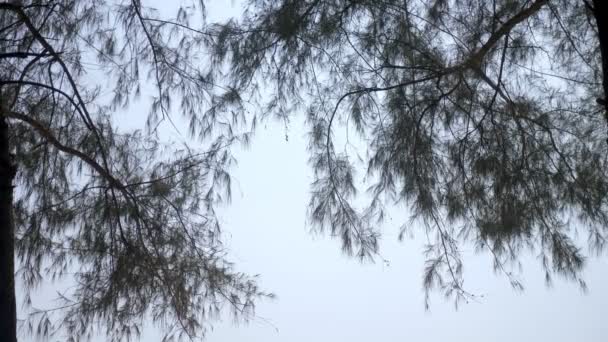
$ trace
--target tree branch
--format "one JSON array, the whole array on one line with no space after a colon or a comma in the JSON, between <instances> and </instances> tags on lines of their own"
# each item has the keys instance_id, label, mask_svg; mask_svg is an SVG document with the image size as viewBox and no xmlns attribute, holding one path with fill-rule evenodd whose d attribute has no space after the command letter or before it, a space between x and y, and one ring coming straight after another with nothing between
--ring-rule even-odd
<instances>
[{"instance_id":1,"label":"tree branch","mask_svg":"<svg viewBox=\"0 0 608 342\"><path fill-rule=\"evenodd\" d=\"M9 58L17 58L40 57L49 56L49 54L44 52L39 54L38 53L24 52L7 52L9 53L4 53L0 54L0 59Z\"/></svg>"},{"instance_id":2,"label":"tree branch","mask_svg":"<svg viewBox=\"0 0 608 342\"><path fill-rule=\"evenodd\" d=\"M111 175L109 171L87 155L80 151L61 143L50 131L50 130L41 123L27 115L11 111L1 113L4 116L24 122L33 128L46 140L59 150L78 158L87 164L92 168L110 184L110 186L116 188L124 190L125 188L123 184L117 179Z\"/></svg>"},{"instance_id":3,"label":"tree branch","mask_svg":"<svg viewBox=\"0 0 608 342\"><path fill-rule=\"evenodd\" d=\"M464 65L475 67L479 67L487 54L498 42L501 39L506 35L518 24L529 18L536 13L545 5L550 1L547 0L537 0L529 7L523 10L505 22L499 29L494 32L482 47L465 62Z\"/></svg>"}]
</instances>

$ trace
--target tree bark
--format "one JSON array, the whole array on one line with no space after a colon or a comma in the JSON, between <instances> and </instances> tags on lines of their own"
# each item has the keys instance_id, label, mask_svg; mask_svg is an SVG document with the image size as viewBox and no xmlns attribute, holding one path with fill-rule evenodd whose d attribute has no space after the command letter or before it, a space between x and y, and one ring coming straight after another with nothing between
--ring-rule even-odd
<instances>
[{"instance_id":1,"label":"tree bark","mask_svg":"<svg viewBox=\"0 0 608 342\"><path fill-rule=\"evenodd\" d=\"M9 127L6 117L0 114L0 341L13 342L17 342L16 329L17 324L16 315L16 307L14 267L14 225L12 213L13 187L13 181L16 169L11 159L9 141Z\"/></svg>"},{"instance_id":2,"label":"tree bark","mask_svg":"<svg viewBox=\"0 0 608 342\"><path fill-rule=\"evenodd\" d=\"M592 10L596 21L598 30L602 64L604 97L602 99L598 99L598 103L604 106L606 119L608 123L608 1L604 0L593 0L593 6Z\"/></svg>"}]
</instances>

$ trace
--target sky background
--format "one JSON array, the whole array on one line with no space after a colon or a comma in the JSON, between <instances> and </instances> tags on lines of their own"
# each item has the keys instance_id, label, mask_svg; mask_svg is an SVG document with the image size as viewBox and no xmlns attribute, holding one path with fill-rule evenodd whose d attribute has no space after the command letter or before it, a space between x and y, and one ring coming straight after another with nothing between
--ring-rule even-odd
<instances>
[{"instance_id":1,"label":"sky background","mask_svg":"<svg viewBox=\"0 0 608 342\"><path fill-rule=\"evenodd\" d=\"M583 295L577 285L556 278L552 288L547 288L538 261L533 254L522 257L524 269L522 280L525 289L522 293L512 290L506 278L493 272L490 255L475 255L471 246L465 246L465 289L482 296L477 302L464 303L456 310L451 300L445 300L439 292L432 295L430 311L425 311L422 284L424 262L422 251L425 240L422 226L413 230L418 232L413 239L397 242L398 227L408 218L407 208L394 208L382 229L381 254L388 264L382 262L361 264L357 259L345 256L340 249L340 242L326 236L311 234L306 224L306 210L312 173L307 163L306 130L302 122L294 119L286 129L283 123L268 123L260 126L250 148L237 153L238 165L231 171L234 177L233 202L220 211L230 257L238 270L251 274L260 274L260 283L264 289L277 295L277 299L258 302L257 317L247 324L237 324L227 315L207 334L206 342L252 341L257 342L301 342L438 341L533 341L537 342L608 341L608 293L604 290L608 282L608 259L589 259L584 276L590 291ZM238 14L241 5L236 2L213 0L208 2L210 18L223 18ZM136 108L120 119L127 126L138 127L145 118L146 105L141 103L141 110ZM54 296L56 284L46 284L34 299L43 302ZM160 334L152 327L142 337L142 341L160 341Z\"/></svg>"},{"instance_id":2,"label":"sky background","mask_svg":"<svg viewBox=\"0 0 608 342\"><path fill-rule=\"evenodd\" d=\"M493 272L490 255L475 255L471 247L465 247L465 287L473 293L485 296L477 302L462 305L456 310L451 300L446 300L438 293L433 294L430 310L425 312L422 279L424 263L422 248L425 241L421 226L414 239L397 242L398 226L408 217L407 210L393 210L391 217L383 227L382 256L391 263L362 264L341 254L339 242L328 237L311 235L305 223L311 172L307 164L306 141L302 127L295 124L291 126L288 143L284 137L284 128L277 124L261 128L250 150L238 155L239 165L233 174L237 180L233 202L222 214L230 233L227 240L233 259L242 271L261 274L261 285L277 294L277 300L259 303L257 312L260 318L247 325L234 325L230 319L224 319L208 336L208 341L216 342L239 341L430 341L607 341L608 294L603 290L608 282L608 264L606 259L590 259L584 275L590 290L584 295L576 284L556 279L552 288L547 288L537 259L532 254L523 258L524 273L521 278L526 289L521 293L512 290L506 278Z\"/></svg>"}]
</instances>

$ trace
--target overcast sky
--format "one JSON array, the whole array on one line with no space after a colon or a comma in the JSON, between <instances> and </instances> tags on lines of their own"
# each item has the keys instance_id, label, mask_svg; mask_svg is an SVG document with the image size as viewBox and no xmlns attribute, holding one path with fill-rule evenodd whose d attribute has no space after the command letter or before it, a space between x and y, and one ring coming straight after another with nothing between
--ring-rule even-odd
<instances>
[{"instance_id":1,"label":"overcast sky","mask_svg":"<svg viewBox=\"0 0 608 342\"><path fill-rule=\"evenodd\" d=\"M430 311L425 311L422 285L424 235L421 226L415 239L397 242L398 227L408 218L407 208L391 210L391 218L383 226L382 255L389 263L362 264L341 254L339 241L311 234L305 223L312 174L307 162L305 127L297 120L288 125L288 142L284 125L277 123L260 126L250 149L238 153L238 165L232 172L235 178L232 204L224 208L221 213L231 258L238 270L260 275L262 288L277 294L277 299L258 303L257 317L247 325L236 325L228 316L206 335L209 342L253 341L258 342L341 341L358 342L381 341L510 341L560 342L573 341L606 341L608 337L608 293L604 290L608 283L608 262L606 258L589 260L585 274L589 292L583 295L577 285L557 279L552 288L547 288L538 262L532 254L523 258L525 292L514 292L504 277L493 272L489 255L474 255L470 246L465 249L465 287L471 292L484 296L477 302L462 305L456 311L452 301L443 299L437 292L432 298ZM238 14L239 6L228 1L210 1L209 13L213 19ZM159 340L161 335L150 329L141 341ZM55 294L53 287L46 287L40 298Z\"/></svg>"},{"instance_id":2,"label":"overcast sky","mask_svg":"<svg viewBox=\"0 0 608 342\"><path fill-rule=\"evenodd\" d=\"M222 213L230 233L229 243L232 257L244 271L261 274L262 285L277 294L277 300L259 303L257 312L261 318L245 326L234 326L229 319L219 325L207 336L210 342L245 341L347 341L351 342L388 341L552 341L607 341L608 294L604 290L608 281L608 264L605 258L589 260L585 275L589 288L588 294L582 294L577 285L556 279L552 288L547 289L538 261L532 256L524 257L524 293L514 292L505 277L494 274L489 255L475 255L469 247L465 264L465 286L471 291L484 297L477 302L462 305L456 311L452 302L437 294L432 299L430 311L424 310L424 294L421 286L424 261L421 252L425 240L421 228L416 238L399 243L396 238L398 227L407 217L407 211L394 210L392 216L383 229L385 233L381 246L383 257L390 261L389 267L381 263L364 265L341 254L339 242L309 234L305 222L305 212L311 175L307 162L306 145L303 129L295 123L291 126L288 143L284 137L284 129L278 124L261 129L250 150L239 155L239 165L233 174L238 181L233 203Z\"/></svg>"}]
</instances>

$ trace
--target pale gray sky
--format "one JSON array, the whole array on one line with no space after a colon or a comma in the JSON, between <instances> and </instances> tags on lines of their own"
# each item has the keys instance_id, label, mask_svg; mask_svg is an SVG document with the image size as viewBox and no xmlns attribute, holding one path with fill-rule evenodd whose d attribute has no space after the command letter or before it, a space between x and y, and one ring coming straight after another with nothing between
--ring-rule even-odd
<instances>
[{"instance_id":1,"label":"pale gray sky","mask_svg":"<svg viewBox=\"0 0 608 342\"><path fill-rule=\"evenodd\" d=\"M239 184L232 204L222 213L231 236L229 242L233 258L244 271L261 274L262 285L278 294L276 301L259 303L257 313L273 325L257 319L247 326L234 326L229 319L220 324L207 336L210 342L241 341L347 341L351 342L386 341L500 341L605 341L608 337L608 326L604 323L608 314L608 294L602 290L608 282L608 262L604 259L590 259L585 275L589 288L589 294L582 294L577 285L556 279L553 288L547 289L538 262L532 255L524 259L524 293L514 292L504 277L493 273L489 256L468 252L465 264L465 283L469 290L485 296L476 303L464 304L456 311L451 301L445 301L440 294L433 296L430 312L424 310L424 295L421 287L423 267L422 246L424 242L422 229L415 239L398 243L396 237L398 227L408 214L395 212L385 226L381 253L391 262L389 267L381 263L364 265L343 255L338 241L310 235L304 223L311 174L307 163L306 144L303 129L296 124L292 125L287 143L282 125L276 124L261 129L250 150L239 154L239 166L233 173Z\"/></svg>"},{"instance_id":2,"label":"pale gray sky","mask_svg":"<svg viewBox=\"0 0 608 342\"><path fill-rule=\"evenodd\" d=\"M524 258L524 293L514 292L505 277L493 273L489 255L477 255L465 249L465 285L471 292L485 295L477 302L463 304L455 311L452 300L445 301L440 294L433 295L430 311L425 311L422 285L424 235L421 226L414 240L397 241L398 228L408 216L407 209L395 209L383 227L382 254L391 263L362 264L341 254L339 242L324 236L311 235L305 223L311 173L307 161L305 129L301 121L296 120L289 125L289 140L285 141L285 129L283 123L272 123L260 126L250 149L238 153L238 166L231 172L235 178L232 204L223 209L221 214L231 257L238 270L260 275L262 287L278 295L275 300L259 302L257 309L258 318L246 325L237 325L227 316L206 336L209 342L253 341L258 342L341 341L358 342L381 341L468 341L532 341L536 342L603 341L608 340L608 293L602 290L608 283L608 262L606 258L589 260L585 274L589 289L588 294L582 294L577 285L557 279L551 289L546 288L538 261L532 255ZM230 1L210 0L208 9L212 19L238 14L239 6ZM53 297L55 285L46 286L36 298L43 301ZM160 340L160 336L152 329L142 336L142 341Z\"/></svg>"}]
</instances>

